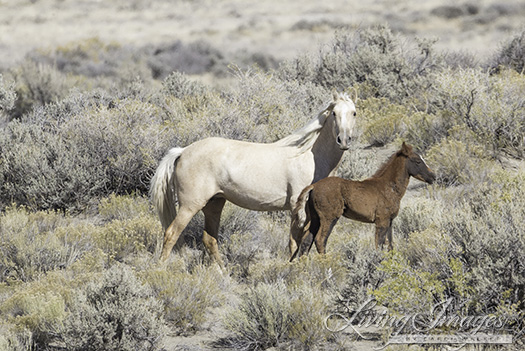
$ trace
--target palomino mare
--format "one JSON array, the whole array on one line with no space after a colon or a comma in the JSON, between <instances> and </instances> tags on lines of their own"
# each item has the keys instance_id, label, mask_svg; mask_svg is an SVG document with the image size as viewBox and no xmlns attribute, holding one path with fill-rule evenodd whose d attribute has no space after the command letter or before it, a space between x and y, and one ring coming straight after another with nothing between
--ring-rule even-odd
<instances>
[{"instance_id":1,"label":"palomino mare","mask_svg":"<svg viewBox=\"0 0 525 351\"><path fill-rule=\"evenodd\" d=\"M217 244L220 216L226 200L244 208L261 211L290 210L294 207L298 195L304 187L331 174L338 167L344 151L348 149L354 129L356 112L354 103L347 95L334 92L333 101L305 126L292 134L276 142L267 144L246 142L219 138L209 138L198 141L184 148L172 148L161 161L151 182L150 194L165 231L161 260L166 260L184 228L198 211L202 210L205 217L205 226L203 236L203 242L209 254L222 266ZM295 243L290 238L290 249L292 253L295 249ZM176 207L177 200L179 207L177 212Z\"/></svg>"},{"instance_id":2,"label":"palomino mare","mask_svg":"<svg viewBox=\"0 0 525 351\"><path fill-rule=\"evenodd\" d=\"M306 187L300 194L292 214L291 235L297 243L297 247L290 260L309 252L314 241L319 253L324 254L327 240L335 224L341 216L363 222L376 224L375 241L376 248L382 247L387 237L389 250L393 249L392 236L392 221L398 214L401 200L409 183L410 176L422 181L432 184L435 179L435 175L420 156L414 152L411 146L403 143L401 149L392 155L388 161L371 177L362 181L355 181L334 177L328 177ZM310 233L313 237L311 243L302 242Z\"/></svg>"}]
</instances>

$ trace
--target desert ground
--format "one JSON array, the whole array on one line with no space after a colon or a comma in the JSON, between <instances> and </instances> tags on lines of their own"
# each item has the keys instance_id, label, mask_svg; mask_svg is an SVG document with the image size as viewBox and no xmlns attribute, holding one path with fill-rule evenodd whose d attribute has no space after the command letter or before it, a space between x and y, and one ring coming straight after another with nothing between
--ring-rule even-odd
<instances>
[{"instance_id":1,"label":"desert ground","mask_svg":"<svg viewBox=\"0 0 525 351\"><path fill-rule=\"evenodd\" d=\"M498 46L502 38L523 26L525 3L519 0L496 1L492 0L473 1L405 0L375 0L371 1L341 0L319 1L311 0L299 1L254 1L232 0L214 1L210 0L178 1L113 0L109 1L91 0L78 1L70 0L1 0L0 5L0 68L5 68L22 59L27 52L37 49L50 49L76 41L96 37L103 41L138 46L180 40L184 42L203 40L224 51L239 51L258 52L273 56L279 60L291 58L301 53L315 51L321 45L330 41L338 28L356 28L385 23L394 31L414 37L436 38L438 47L449 50L466 50L481 55L491 55Z\"/></svg>"}]
</instances>

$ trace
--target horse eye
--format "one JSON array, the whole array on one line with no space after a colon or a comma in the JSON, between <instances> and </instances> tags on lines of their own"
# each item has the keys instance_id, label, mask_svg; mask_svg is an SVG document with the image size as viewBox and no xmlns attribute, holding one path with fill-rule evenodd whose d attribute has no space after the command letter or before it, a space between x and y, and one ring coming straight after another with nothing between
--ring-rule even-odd
<instances>
[{"instance_id":1,"label":"horse eye","mask_svg":"<svg viewBox=\"0 0 525 351\"><path fill-rule=\"evenodd\" d=\"M354 110L353 116L355 117L356 116L356 112Z\"/></svg>"}]
</instances>

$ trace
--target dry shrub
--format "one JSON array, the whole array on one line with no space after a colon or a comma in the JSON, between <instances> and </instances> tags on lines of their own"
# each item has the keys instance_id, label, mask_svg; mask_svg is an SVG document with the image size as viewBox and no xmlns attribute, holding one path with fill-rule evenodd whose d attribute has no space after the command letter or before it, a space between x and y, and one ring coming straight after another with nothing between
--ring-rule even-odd
<instances>
[{"instance_id":1,"label":"dry shrub","mask_svg":"<svg viewBox=\"0 0 525 351\"><path fill-rule=\"evenodd\" d=\"M394 102L400 103L421 95L427 89L433 85L432 73L440 70L442 65L442 58L433 48L434 40L421 40L416 43L408 43L385 26L361 29L356 31L340 31L326 51L321 49L318 57L303 56L280 65L279 73L284 79L305 82L311 82L329 88L345 89L358 83L365 85L370 97L387 98Z\"/></svg>"},{"instance_id":2,"label":"dry shrub","mask_svg":"<svg viewBox=\"0 0 525 351\"><path fill-rule=\"evenodd\" d=\"M455 124L465 126L475 137L474 141L485 149L491 157L501 157L503 151L515 157L522 158L525 148L523 137L525 130L523 115L525 107L525 101L522 94L525 89L525 81L522 76L511 70L506 70L496 75L492 75L479 69L471 69L455 71L447 71L439 75L437 87L439 104L443 110L453 113Z\"/></svg>"},{"instance_id":3,"label":"dry shrub","mask_svg":"<svg viewBox=\"0 0 525 351\"><path fill-rule=\"evenodd\" d=\"M390 103L388 99L383 98L379 99L375 98L371 98L359 102L359 112L363 119L361 123L363 130L363 134L361 138L367 143L374 146L383 146L393 141L404 133L405 127L405 120L409 118L410 113L408 109L401 105Z\"/></svg>"},{"instance_id":4,"label":"dry shrub","mask_svg":"<svg viewBox=\"0 0 525 351\"><path fill-rule=\"evenodd\" d=\"M185 264L181 264L182 258L178 258L165 268L144 270L141 274L142 278L152 289L154 295L161 304L164 318L169 325L172 332L177 335L189 335L204 328L209 316L210 309L218 306L224 301L229 282L228 278L223 276L219 270L212 267L205 267L200 264L194 265L189 272L184 268Z\"/></svg>"},{"instance_id":5,"label":"dry shrub","mask_svg":"<svg viewBox=\"0 0 525 351\"><path fill-rule=\"evenodd\" d=\"M493 70L497 71L501 69L501 66L507 67L514 70L520 74L524 73L525 67L525 30L523 30L519 33L517 33L511 38L502 43L497 53L493 59L490 65Z\"/></svg>"},{"instance_id":6,"label":"dry shrub","mask_svg":"<svg viewBox=\"0 0 525 351\"><path fill-rule=\"evenodd\" d=\"M123 100L106 106L97 106L97 101L88 102L79 107L66 104L56 110L50 108L42 114L36 113L25 122L13 121L1 131L0 148L2 150L0 166L2 198L43 209L79 209L87 206L94 197L106 195L110 192L123 193L130 193L137 190L147 191L150 177L159 159L165 150L169 134L161 128L161 114L153 105L135 100ZM70 110L74 108L73 113L62 114L63 109Z\"/></svg>"},{"instance_id":7,"label":"dry shrub","mask_svg":"<svg viewBox=\"0 0 525 351\"><path fill-rule=\"evenodd\" d=\"M449 185L465 184L466 183L479 181L486 177L486 175L491 173L494 167L498 167L495 163L488 160L481 147L477 144L465 143L454 138L444 140L430 148L427 154L427 160L436 174L438 183Z\"/></svg>"},{"instance_id":8,"label":"dry shrub","mask_svg":"<svg viewBox=\"0 0 525 351\"><path fill-rule=\"evenodd\" d=\"M70 312L62 325L58 339L64 344L66 349L71 351L136 350L160 350L162 338L165 332L161 305L153 296L153 292L139 281L131 269L125 266L116 265L106 271L98 281L89 284L80 289L70 306Z\"/></svg>"},{"instance_id":9,"label":"dry shrub","mask_svg":"<svg viewBox=\"0 0 525 351\"><path fill-rule=\"evenodd\" d=\"M220 345L242 350L253 350L266 349L270 347L292 347L306 350L321 346L328 341L330 334L324 327L324 320L326 316L326 305L323 299L323 292L316 288L305 284L293 286L288 286L282 281L272 283L260 283L242 296L239 306L225 317L225 326L232 334L219 342Z\"/></svg>"},{"instance_id":10,"label":"dry shrub","mask_svg":"<svg viewBox=\"0 0 525 351\"><path fill-rule=\"evenodd\" d=\"M0 74L0 109L1 113L6 113L14 108L15 104L16 97L16 93L14 87L14 82L8 84L4 80L3 74Z\"/></svg>"},{"instance_id":11,"label":"dry shrub","mask_svg":"<svg viewBox=\"0 0 525 351\"><path fill-rule=\"evenodd\" d=\"M13 71L12 75L16 83L15 89L17 98L15 106L9 113L12 118L19 118L36 107L45 105L54 101L64 98L72 87L79 82L74 78L66 76L51 65L38 64L27 59L23 64Z\"/></svg>"}]
</instances>

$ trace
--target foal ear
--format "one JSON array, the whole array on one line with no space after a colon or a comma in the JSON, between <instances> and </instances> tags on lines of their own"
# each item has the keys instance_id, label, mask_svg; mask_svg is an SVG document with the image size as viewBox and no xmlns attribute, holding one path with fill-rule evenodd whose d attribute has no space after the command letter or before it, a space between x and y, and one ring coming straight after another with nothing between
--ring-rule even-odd
<instances>
[{"instance_id":1,"label":"foal ear","mask_svg":"<svg viewBox=\"0 0 525 351\"><path fill-rule=\"evenodd\" d=\"M412 151L412 147L408 144L406 144L403 140L403 143L400 151L401 151L402 154L406 156L409 156Z\"/></svg>"}]
</instances>

